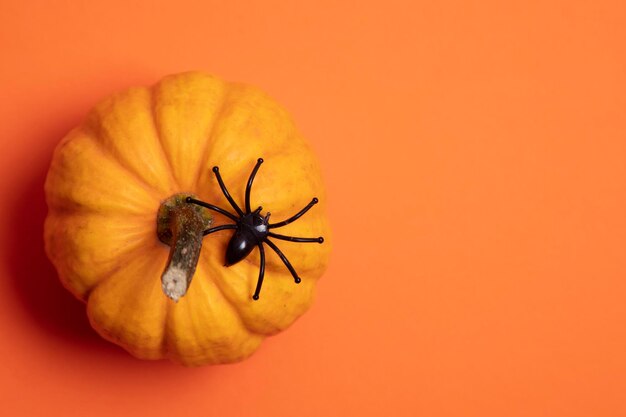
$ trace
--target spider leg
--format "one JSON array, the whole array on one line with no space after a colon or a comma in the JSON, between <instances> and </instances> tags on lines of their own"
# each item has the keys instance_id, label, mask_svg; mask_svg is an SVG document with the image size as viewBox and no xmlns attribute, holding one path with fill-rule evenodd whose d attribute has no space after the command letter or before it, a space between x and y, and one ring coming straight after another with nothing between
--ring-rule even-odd
<instances>
[{"instance_id":1,"label":"spider leg","mask_svg":"<svg viewBox=\"0 0 626 417\"><path fill-rule=\"evenodd\" d=\"M246 187L245 196L245 205L246 213L250 213L251 212L250 201L250 195L253 182L257 172L260 166L263 162L263 158L259 158L254 168L251 173Z\"/></svg>"},{"instance_id":2,"label":"spider leg","mask_svg":"<svg viewBox=\"0 0 626 417\"><path fill-rule=\"evenodd\" d=\"M210 228L203 231L203 235L205 236L214 232L230 229L236 229L238 225L229 224L225 224L227 225L222 225Z\"/></svg>"},{"instance_id":3,"label":"spider leg","mask_svg":"<svg viewBox=\"0 0 626 417\"><path fill-rule=\"evenodd\" d=\"M265 267L265 252L262 243L259 243L258 246L260 254L260 265L259 274L255 291L253 297L254 300L258 300L262 285L264 277Z\"/></svg>"},{"instance_id":4,"label":"spider leg","mask_svg":"<svg viewBox=\"0 0 626 417\"><path fill-rule=\"evenodd\" d=\"M269 229L281 227L291 223L299 218L309 210L313 205L317 204L319 200L317 198L313 198L312 201L299 212L293 216L286 220L273 224L269 224L268 227Z\"/></svg>"},{"instance_id":5,"label":"spider leg","mask_svg":"<svg viewBox=\"0 0 626 417\"><path fill-rule=\"evenodd\" d=\"M275 244L268 239L265 239L265 243L267 243L278 255L289 270L291 273L294 279L295 283L300 283L301 281L292 265L291 264L286 257Z\"/></svg>"},{"instance_id":6,"label":"spider leg","mask_svg":"<svg viewBox=\"0 0 626 417\"><path fill-rule=\"evenodd\" d=\"M191 197L187 197L186 202L202 206L203 207L213 210L222 214L237 222L239 221L239 218L227 211L221 208L211 204L195 199Z\"/></svg>"},{"instance_id":7,"label":"spider leg","mask_svg":"<svg viewBox=\"0 0 626 417\"><path fill-rule=\"evenodd\" d=\"M229 193L223 181L219 172L219 167L215 166L214 165L213 170L213 171L218 181L220 187L223 193L231 205L239 215L239 216L243 217L244 215L243 211L242 211L233 199Z\"/></svg>"},{"instance_id":8,"label":"spider leg","mask_svg":"<svg viewBox=\"0 0 626 417\"><path fill-rule=\"evenodd\" d=\"M310 242L324 243L324 239L323 237L313 238L309 238L295 237L282 235L270 232L268 232L268 236L275 237L273 238L294 242L305 243Z\"/></svg>"}]
</instances>

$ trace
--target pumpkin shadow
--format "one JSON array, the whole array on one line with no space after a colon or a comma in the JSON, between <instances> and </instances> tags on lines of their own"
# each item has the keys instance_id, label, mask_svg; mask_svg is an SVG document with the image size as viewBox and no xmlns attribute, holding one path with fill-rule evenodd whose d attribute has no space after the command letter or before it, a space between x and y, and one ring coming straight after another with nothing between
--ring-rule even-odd
<instances>
[{"instance_id":1,"label":"pumpkin shadow","mask_svg":"<svg viewBox=\"0 0 626 417\"><path fill-rule=\"evenodd\" d=\"M25 180L9 212L9 224L8 231L11 244L6 256L16 298L22 305L35 324L51 337L60 339L74 349L87 350L96 354L104 353L108 356L131 356L120 348L105 341L91 328L87 318L84 304L64 289L59 280L55 269L45 254L43 239L43 226L47 211L44 190L44 183L52 153L50 150L46 163L36 164L41 167L37 172L30 171L33 175ZM68 125L54 129L48 129L48 133L59 139L70 130Z\"/></svg>"},{"instance_id":2,"label":"pumpkin shadow","mask_svg":"<svg viewBox=\"0 0 626 417\"><path fill-rule=\"evenodd\" d=\"M41 95L23 98L20 105L24 107L24 115L38 108L33 119L25 118L19 122L17 137L30 136L27 142L39 145L29 150L28 160L20 158L19 164L28 165L19 170L22 174L12 179L12 198L3 202L7 215L1 219L9 246L0 256L8 274L5 280L17 307L24 311L16 312L26 324L30 324L52 343L62 346L70 354L63 354L66 358L72 354L99 362L103 360L109 365L138 373L156 376L189 374L189 369L164 360L156 361L138 360L122 348L101 338L92 328L87 317L85 304L76 298L62 286L55 269L45 253L43 237L43 227L47 212L44 185L54 148L59 141L85 117L83 110L92 107L98 98L110 92L113 87L119 89L135 85L144 85L147 79L155 80L158 75L152 68L140 68L129 69L126 64L105 73L82 74L69 85L79 84L65 92L64 103L59 104L54 90L42 90ZM90 84L90 94L85 94L80 87L81 82Z\"/></svg>"}]
</instances>

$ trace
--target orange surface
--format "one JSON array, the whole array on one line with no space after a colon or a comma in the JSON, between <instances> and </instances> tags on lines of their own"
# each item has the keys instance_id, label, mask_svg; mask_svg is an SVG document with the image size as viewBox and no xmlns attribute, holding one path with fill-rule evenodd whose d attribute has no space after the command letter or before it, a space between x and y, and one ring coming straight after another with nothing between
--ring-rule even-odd
<instances>
[{"instance_id":1,"label":"orange surface","mask_svg":"<svg viewBox=\"0 0 626 417\"><path fill-rule=\"evenodd\" d=\"M626 8L621 1L315 2L136 2L112 1L90 2L3 1L0 5L0 181L4 203L0 207L0 316L1 342L0 398L4 414L14 416L343 416L626 416ZM316 305L288 331L267 341L251 359L236 365L187 369L164 362L141 362L96 336L87 323L83 306L61 288L42 248L43 182L53 147L99 98L127 86L153 83L164 74L196 68L263 87L288 108L320 156L328 185L335 246L331 268L320 282Z\"/></svg>"}]
</instances>

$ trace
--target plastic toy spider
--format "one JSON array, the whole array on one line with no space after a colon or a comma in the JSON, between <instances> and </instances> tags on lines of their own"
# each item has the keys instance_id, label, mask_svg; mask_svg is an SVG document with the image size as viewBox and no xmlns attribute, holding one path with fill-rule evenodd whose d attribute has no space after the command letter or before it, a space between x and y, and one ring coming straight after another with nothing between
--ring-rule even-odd
<instances>
[{"instance_id":1,"label":"plastic toy spider","mask_svg":"<svg viewBox=\"0 0 626 417\"><path fill-rule=\"evenodd\" d=\"M222 214L233 220L236 224L230 224L213 227L203 231L204 236L218 231L230 229L236 229L227 246L225 266L230 266L246 258L256 246L259 250L260 256L260 266L256 289L253 296L253 300L258 300L262 285L265 271L265 253L263 243L267 244L281 259L292 275L296 284L302 281L291 264L279 248L271 241L268 237L294 242L307 243L316 242L320 244L324 242L323 237L313 238L292 237L274 233L269 230L279 228L293 222L302 216L314 205L319 202L317 198L313 198L311 202L296 214L281 222L270 224L269 219L271 213L267 212L265 216L261 215L262 206L251 212L250 195L253 182L259 168L264 159L259 158L248 180L245 193L245 212L241 210L229 193L222 179L217 166L212 168L223 193L237 214L237 216L219 207L190 197L186 197L186 202L199 205Z\"/></svg>"}]
</instances>

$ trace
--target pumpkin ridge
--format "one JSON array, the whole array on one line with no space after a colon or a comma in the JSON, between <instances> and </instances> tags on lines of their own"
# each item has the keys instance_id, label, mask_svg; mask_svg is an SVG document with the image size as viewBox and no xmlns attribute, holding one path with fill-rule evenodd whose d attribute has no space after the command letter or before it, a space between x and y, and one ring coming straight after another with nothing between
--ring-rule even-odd
<instances>
[{"instance_id":1,"label":"pumpkin ridge","mask_svg":"<svg viewBox=\"0 0 626 417\"><path fill-rule=\"evenodd\" d=\"M54 234L56 235L60 226L82 218L92 218L98 216L103 218L107 216L100 213L96 214L89 213L81 214L66 212L60 212L55 209L55 213L47 218L44 225L44 235L46 236L44 248L50 260L59 271L62 284L79 299L86 301L90 292L96 287L119 269L120 264L114 262L113 266L105 269L100 273L96 273L89 280L80 279L83 275L77 271L85 268L72 266L63 273L63 257L77 258L74 246L69 246L69 251L63 249L59 251L57 247L68 248L68 245L61 245L57 243L56 239L48 237ZM139 229L128 234L130 244L115 256L115 260L121 259L125 261L141 253L145 246L145 242L150 240L151 233ZM62 239L76 239L76 234L62 234ZM86 260L87 265L92 261ZM104 265L108 265L105 260ZM88 268L93 272L93 268Z\"/></svg>"},{"instance_id":2,"label":"pumpkin ridge","mask_svg":"<svg viewBox=\"0 0 626 417\"><path fill-rule=\"evenodd\" d=\"M224 91L214 117L203 148L199 166L197 171L196 179L193 187L197 189L203 173L203 169L206 165L209 158L211 146L215 138L218 124L219 125L227 106L228 100L230 98L232 89L230 84L224 82Z\"/></svg>"},{"instance_id":3,"label":"pumpkin ridge","mask_svg":"<svg viewBox=\"0 0 626 417\"><path fill-rule=\"evenodd\" d=\"M90 125L84 124L80 128L84 129L87 137L94 142L104 157L114 161L122 168L133 178L147 191L154 197L157 202L161 200L159 192L130 167L120 158L117 157L112 150L107 147L101 137L99 130Z\"/></svg>"},{"instance_id":4,"label":"pumpkin ridge","mask_svg":"<svg viewBox=\"0 0 626 417\"><path fill-rule=\"evenodd\" d=\"M99 303L92 299L92 295L101 286L116 277L116 273L124 268L118 265L104 280L100 282L89 291L89 295L85 302L87 306L88 318L93 328L103 337L119 345L134 356L144 357L141 346L134 346L132 340L128 340L125 336L125 332L119 330L126 329L126 320L121 319L125 309L124 303L120 303L114 311L110 311L105 321L101 322L96 319L97 315L93 312L97 308ZM136 276L131 281L131 285L124 294L124 297L128 297L146 284L146 276ZM113 326L113 330L107 323L124 323L119 326ZM164 331L159 345L162 345L163 341L166 337L165 331ZM156 285L156 291L161 295L160 285ZM147 250L155 249L159 246L155 243L153 247ZM164 329L165 322L161 323ZM168 306L167 301L163 305ZM162 355L162 349L158 352Z\"/></svg>"},{"instance_id":5,"label":"pumpkin ridge","mask_svg":"<svg viewBox=\"0 0 626 417\"><path fill-rule=\"evenodd\" d=\"M218 290L219 293L222 297L226 304L235 314L238 320L245 328L251 335L255 335L260 336L264 338L268 335L263 333L256 331L248 326L237 306L236 300L229 298L219 283L219 280L215 280L210 278L212 274L219 274L220 272L215 270L212 264L204 257L209 255L201 256L199 262L203 262L206 269L211 272L211 274L207 274L208 278Z\"/></svg>"},{"instance_id":6,"label":"pumpkin ridge","mask_svg":"<svg viewBox=\"0 0 626 417\"><path fill-rule=\"evenodd\" d=\"M148 186L138 178L136 182L130 178L128 169L106 153L99 142L95 130L84 123L69 131L55 149L45 181L44 188L46 195L46 203L50 211L69 212L79 211L85 213L103 213L102 207L90 197L86 201L80 197L86 195L80 189L86 185L82 181L69 182L72 186L67 188L69 176L76 167L69 158L81 149L79 165L84 170L111 169L116 174L106 179L113 180L113 186L102 190L106 193L122 185L130 187L133 191L120 200L106 200L122 202L117 208L113 206L106 208L116 213L123 213L128 216L143 216L148 212L148 208L158 204L159 199L152 188ZM119 197L114 190L112 198ZM86 191L93 191L93 188L86 188ZM91 184L97 188L99 184Z\"/></svg>"},{"instance_id":7,"label":"pumpkin ridge","mask_svg":"<svg viewBox=\"0 0 626 417\"><path fill-rule=\"evenodd\" d=\"M207 274L207 279L217 288L219 293L229 306L231 306L238 314L238 311L231 305L231 301L226 295L218 283L212 277L213 273L220 273L213 270L210 262L204 257L209 256L205 251L202 251L198 263L203 262L203 266L208 271L212 272Z\"/></svg>"},{"instance_id":8,"label":"pumpkin ridge","mask_svg":"<svg viewBox=\"0 0 626 417\"><path fill-rule=\"evenodd\" d=\"M104 283L114 276L116 272L123 268L124 264L135 256L138 256L147 249L143 244L142 239L138 239L137 243L116 257L120 262L112 267L111 269L99 274L100 277L91 286L85 286L86 290L81 298L86 302L87 302L90 295L95 289L97 287ZM154 248L156 249L156 244Z\"/></svg>"},{"instance_id":9,"label":"pumpkin ridge","mask_svg":"<svg viewBox=\"0 0 626 417\"><path fill-rule=\"evenodd\" d=\"M292 319L282 320L285 317L279 317L275 315L272 317L267 317L262 314L263 308L255 312L249 309L249 304L241 302L236 295L229 297L227 292L223 289L222 285L228 286L229 284L224 280L214 280L215 284L224 295L229 304L239 313L239 318L244 327L252 334L260 336L264 338L275 334L285 329L291 325L310 307L311 299L307 292L313 286L317 283L317 279L299 285L304 287L299 290L300 296L294 294L296 303L301 306L296 308L297 312L291 311L286 315ZM279 271L278 275L281 281L285 280L289 286L295 286L292 278L289 272L283 273ZM208 268L218 276L220 275L219 269L222 265L214 264L207 258L202 260L207 263ZM233 270L231 278L250 281L246 273L235 272ZM256 276L253 278L256 283Z\"/></svg>"},{"instance_id":10,"label":"pumpkin ridge","mask_svg":"<svg viewBox=\"0 0 626 417\"><path fill-rule=\"evenodd\" d=\"M173 360L179 357L183 357L182 353L178 351L175 341L176 336L173 332L169 331L170 325L170 320L174 320L170 313L170 308L168 305L168 309L166 313L166 321L164 322L164 326L166 330L164 333L164 341L166 346L166 350L167 354L173 356L167 356L169 360ZM197 332L194 325L192 326L193 330L194 339L198 341ZM185 309L187 316L190 322L191 315L190 308ZM190 302L189 300L185 300L186 302ZM166 304L170 304L169 302Z\"/></svg>"},{"instance_id":11,"label":"pumpkin ridge","mask_svg":"<svg viewBox=\"0 0 626 417\"><path fill-rule=\"evenodd\" d=\"M250 329L246 324L239 311L234 304L224 293L216 281L211 278L213 270L209 262L201 255L198 264L198 269L205 272L194 278L198 280L202 278L206 279L205 284L216 288L216 294L220 297L221 305L228 309L232 316L248 334L252 338L259 338L259 343L268 336L262 333L256 332ZM170 360L179 361L180 353L173 349L167 349L170 345L170 338L175 336L170 332L165 332L164 336L164 341L166 348L165 354ZM200 346L204 355L211 357L208 363L223 363L212 356L212 352L201 346ZM170 314L170 308L175 306L174 304L167 302L168 308L166 315L166 319L165 326L167 327ZM191 326L195 339L199 340L202 338L196 326ZM191 305L186 310L190 318L192 309ZM241 358L242 359L252 354L254 350ZM195 358L190 361L193 362L199 358ZM191 303L191 299L186 301Z\"/></svg>"},{"instance_id":12,"label":"pumpkin ridge","mask_svg":"<svg viewBox=\"0 0 626 417\"><path fill-rule=\"evenodd\" d=\"M156 108L155 91L156 86L153 86L148 90L150 98L150 115L156 134L161 152L168 169L173 184L177 189L181 189L177 179L175 177L172 163L169 156L165 149L162 138L161 131L157 122Z\"/></svg>"},{"instance_id":13,"label":"pumpkin ridge","mask_svg":"<svg viewBox=\"0 0 626 417\"><path fill-rule=\"evenodd\" d=\"M91 286L87 287L81 296L81 300L86 304L88 304L90 296L97 287L105 282L109 279L123 267L119 265L114 265L112 269L103 274L104 277L100 279L95 283ZM65 281L61 280L63 285L67 288ZM68 290L72 290L68 288Z\"/></svg>"},{"instance_id":14,"label":"pumpkin ridge","mask_svg":"<svg viewBox=\"0 0 626 417\"><path fill-rule=\"evenodd\" d=\"M64 203L61 199L46 201L48 209L54 209L55 213L62 215L78 214L85 215L103 215L103 212L93 207L86 205L81 205L72 200L68 200ZM123 214L124 217L131 219L140 219L145 217L147 213L132 212L128 212Z\"/></svg>"}]
</instances>

